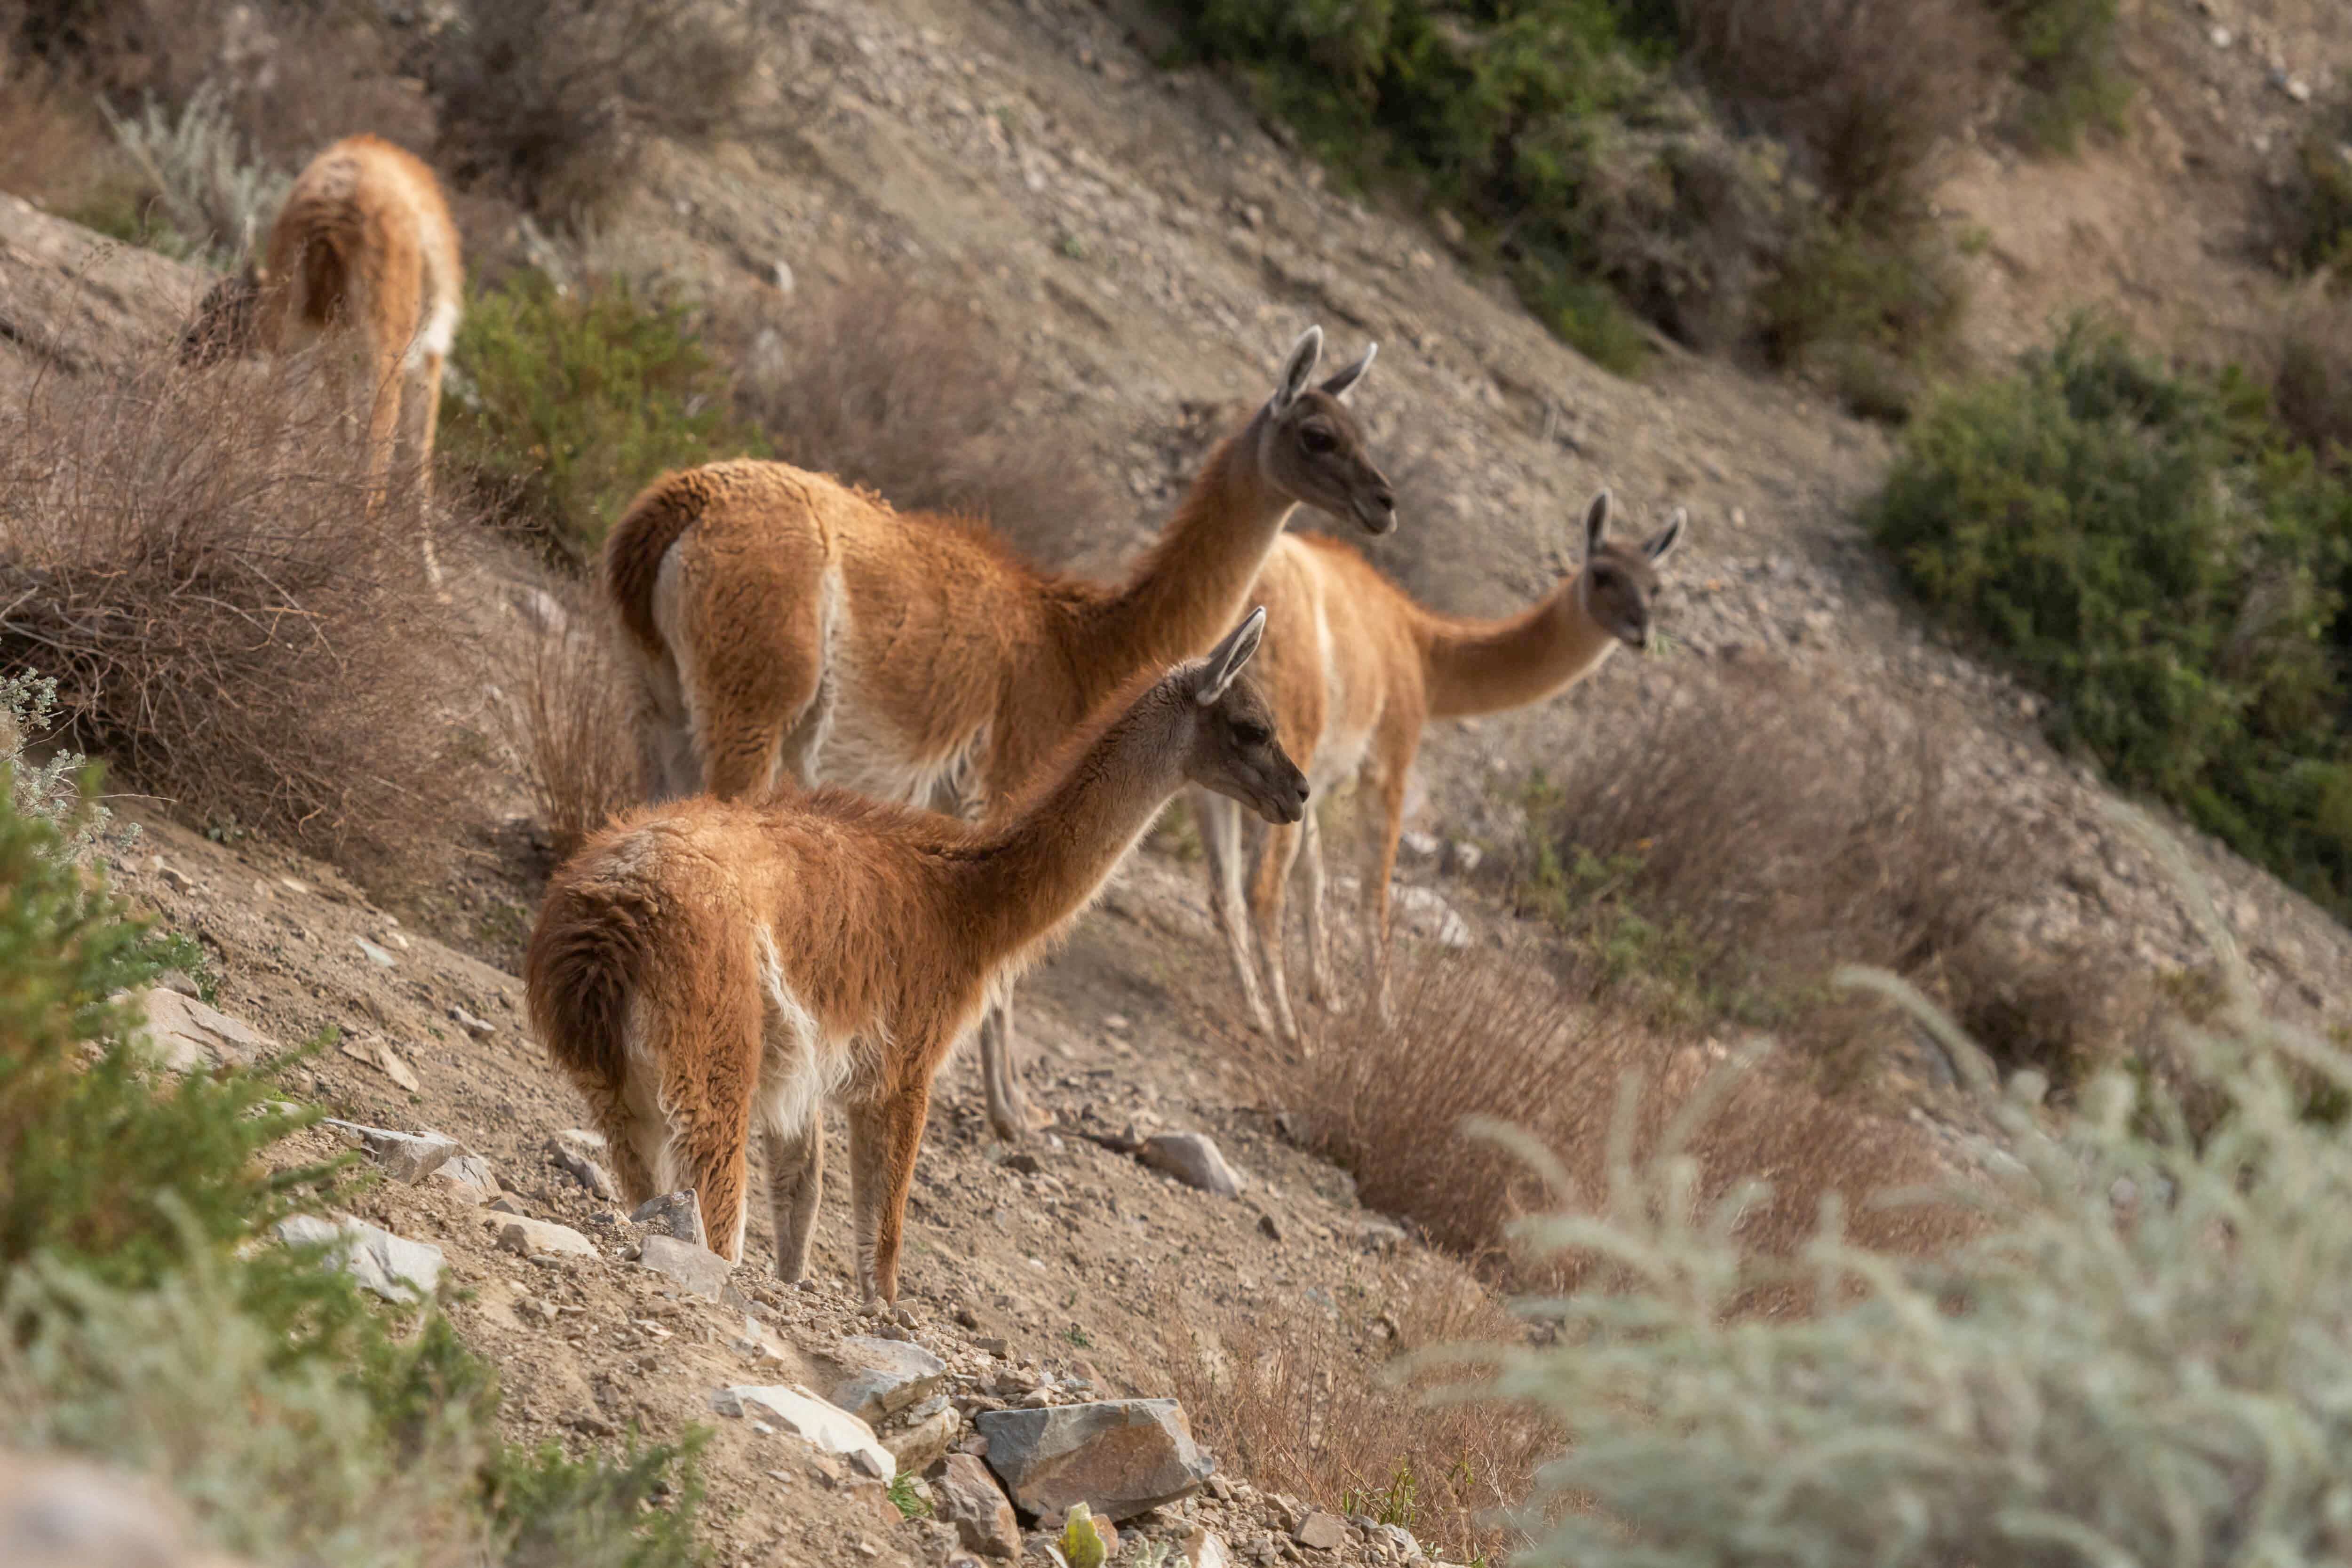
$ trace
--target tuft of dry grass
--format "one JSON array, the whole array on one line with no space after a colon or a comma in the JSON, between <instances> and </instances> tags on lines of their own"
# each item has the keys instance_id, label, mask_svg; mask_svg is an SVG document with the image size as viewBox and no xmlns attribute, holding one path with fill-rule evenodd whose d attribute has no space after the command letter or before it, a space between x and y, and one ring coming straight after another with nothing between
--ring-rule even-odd
<instances>
[{"instance_id":1,"label":"tuft of dry grass","mask_svg":"<svg viewBox=\"0 0 2352 1568\"><path fill-rule=\"evenodd\" d=\"M2325 279L2297 290L2284 311L2276 336L2272 375L2273 396L2279 417L2294 437L2334 463L2352 459L2352 298Z\"/></svg>"},{"instance_id":2,"label":"tuft of dry grass","mask_svg":"<svg viewBox=\"0 0 2352 1568\"><path fill-rule=\"evenodd\" d=\"M1031 376L1025 360L970 308L908 290L901 280L877 272L853 279L771 325L746 324L739 398L744 413L766 430L781 460L869 487L900 508L976 514L1024 550L1058 552L1085 525L1127 514L1087 460L1059 448L1020 412L1020 396Z\"/></svg>"},{"instance_id":3,"label":"tuft of dry grass","mask_svg":"<svg viewBox=\"0 0 2352 1568\"><path fill-rule=\"evenodd\" d=\"M635 742L612 637L603 621L602 599L586 592L576 579L562 578L529 595L512 641L499 662L507 689L498 710L504 740L517 758L541 821L559 858L570 856L589 835L639 798Z\"/></svg>"},{"instance_id":4,"label":"tuft of dry grass","mask_svg":"<svg viewBox=\"0 0 2352 1568\"><path fill-rule=\"evenodd\" d=\"M2117 1046L2105 968L2090 952L2024 951L2009 921L2041 885L2045 830L2023 809L2000 802L1992 772L1956 748L1947 714L1914 713L1768 660L1685 666L1664 698L1625 722L1599 728L1529 799L1536 843L1521 895L1579 936L1591 960L1579 977L1595 995L1622 980L1652 981L1665 968L1701 1016L1728 1015L1790 1035L1837 1073L1853 1073L1861 1017L1885 1012L1828 998L1822 982L1842 963L1885 967L1919 984L1987 1037L2001 1066L2037 1066L2065 1085ZM2011 1004L2025 994L2053 1005L2020 1012Z\"/></svg>"},{"instance_id":5,"label":"tuft of dry grass","mask_svg":"<svg viewBox=\"0 0 2352 1568\"><path fill-rule=\"evenodd\" d=\"M1623 1085L1640 1088L1634 1158L1654 1150L1726 1054L1720 1046L1690 1044L1625 1010L1578 998L1536 964L1483 949L1459 954L1433 951L1401 974L1394 1016L1322 1019L1305 1059L1278 1068L1275 1092L1302 1118L1309 1145L1351 1173L1366 1205L1412 1220L1430 1240L1501 1280L1535 1289L1569 1286L1553 1265L1518 1253L1508 1237L1514 1220L1554 1208L1558 1199L1519 1155L1464 1131L1472 1118L1519 1126L1557 1155L1585 1201L1606 1191L1611 1128ZM1771 1182L1771 1194L1748 1210L1738 1233L1745 1247L1766 1257L1789 1257L1814 1235L1823 1198L1841 1194L1853 1212L1852 1233L1876 1246L1926 1254L1942 1249L1963 1234L1959 1215L1947 1208L1869 1207L1874 1194L1937 1184L1945 1173L1921 1133L1789 1076L1756 1069L1681 1142L1697 1163L1705 1199L1721 1197L1751 1175Z\"/></svg>"},{"instance_id":6,"label":"tuft of dry grass","mask_svg":"<svg viewBox=\"0 0 2352 1568\"><path fill-rule=\"evenodd\" d=\"M1170 1300L1164 1319L1186 1325L1161 1345L1172 1387L1202 1441L1263 1490L1290 1493L1328 1510L1402 1526L1444 1561L1500 1563L1526 1539L1498 1516L1528 1497L1537 1468L1558 1452L1561 1439L1556 1425L1522 1408L1430 1403L1431 1375L1399 1380L1390 1363L1398 1352L1441 1345L1509 1347L1525 1344L1528 1331L1475 1281L1443 1261L1424 1258L1401 1264L1375 1283L1354 1316L1299 1300L1259 1309L1231 1303L1203 1310Z\"/></svg>"},{"instance_id":7,"label":"tuft of dry grass","mask_svg":"<svg viewBox=\"0 0 2352 1568\"><path fill-rule=\"evenodd\" d=\"M566 219L593 205L629 175L648 138L704 142L744 129L755 91L761 26L773 6L712 0L461 0L453 21L435 36L425 73L438 112L441 156L461 183L485 184L539 212Z\"/></svg>"},{"instance_id":8,"label":"tuft of dry grass","mask_svg":"<svg viewBox=\"0 0 2352 1568\"><path fill-rule=\"evenodd\" d=\"M300 362L188 371L163 356L116 374L47 377L0 413L0 669L31 668L54 679L68 736L198 822L225 832L257 828L341 859L370 879L398 883L429 872L451 852L478 773L476 661L459 601L476 567L477 533L440 521L436 531L452 595L441 599L425 583L415 508L399 495L371 519L362 445L308 391Z\"/></svg>"}]
</instances>

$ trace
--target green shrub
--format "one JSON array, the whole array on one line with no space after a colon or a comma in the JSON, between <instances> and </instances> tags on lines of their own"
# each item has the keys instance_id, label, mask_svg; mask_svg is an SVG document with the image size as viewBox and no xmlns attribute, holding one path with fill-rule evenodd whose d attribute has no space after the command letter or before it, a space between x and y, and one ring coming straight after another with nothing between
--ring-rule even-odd
<instances>
[{"instance_id":1,"label":"green shrub","mask_svg":"<svg viewBox=\"0 0 2352 1568\"><path fill-rule=\"evenodd\" d=\"M2077 321L2050 352L2028 356L2017 375L1955 393L1914 426L1870 521L1916 593L1945 622L1985 635L2053 699L2047 721L2054 738L2095 754L2125 785L2155 791L2204 826L2341 911L2352 909L2352 848L2343 804L2352 784L2341 681L2352 642L2346 602L2352 577L2352 490L2284 439L2264 400L2236 377L2177 374L2139 357L2119 335Z\"/></svg>"},{"instance_id":2,"label":"green shrub","mask_svg":"<svg viewBox=\"0 0 2352 1568\"><path fill-rule=\"evenodd\" d=\"M2352 280L2352 95L2333 103L2320 114L2299 151L2299 205L2294 216L2294 245L2298 262L2308 272L2331 272L2342 280Z\"/></svg>"},{"instance_id":3,"label":"green shrub","mask_svg":"<svg viewBox=\"0 0 2352 1568\"><path fill-rule=\"evenodd\" d=\"M1842 1565L2341 1563L2352 1524L2352 1142L2304 1115L2308 1079L2352 1090L2352 1056L2260 1014L2245 969L2232 961L2223 1014L2180 1039L2192 1083L2228 1107L2204 1137L2192 1136L2182 1100L2117 1073L2101 1079L2079 1116L2055 1122L2037 1105L2030 1074L1988 1101L2023 1171L1974 1195L1988 1223L1976 1239L1927 1264L1853 1242L1840 1205L1823 1204L1815 1237L1789 1265L1757 1258L1737 1235L1761 1184L1701 1204L1695 1162L1675 1147L1636 1164L1620 1131L1606 1185L1563 1196L1563 1213L1526 1224L1523 1237L1591 1264L1581 1289L1530 1310L1557 1322L1557 1343L1507 1357L1492 1394L1540 1405L1569 1429L1567 1447L1546 1470L1529 1563L1604 1568L1690 1568L1730 1563ZM1734 1318L1729 1304L1764 1285L1794 1286L1811 1300L1812 1312ZM2216 951L2232 952L2226 930L2200 901ZM1914 997L1915 1013L1941 1035L1958 1030ZM1717 1105L1738 1109L1728 1082L1715 1085ZM1706 1117L1691 1115L1685 1136L1704 1137Z\"/></svg>"},{"instance_id":4,"label":"green shrub","mask_svg":"<svg viewBox=\"0 0 2352 1568\"><path fill-rule=\"evenodd\" d=\"M445 391L441 450L508 511L575 560L590 554L636 490L664 469L763 450L758 433L735 422L727 379L692 333L687 310L674 303L641 301L620 282L566 289L536 271L471 300L451 357L455 373Z\"/></svg>"},{"instance_id":5,"label":"green shrub","mask_svg":"<svg viewBox=\"0 0 2352 1568\"><path fill-rule=\"evenodd\" d=\"M2016 126L2032 145L2056 150L2071 150L2084 130L2098 125L2120 132L2132 91L2130 81L2121 74L2116 54L2117 0L1985 0L2017 55L2016 77L2022 91Z\"/></svg>"},{"instance_id":6,"label":"green shrub","mask_svg":"<svg viewBox=\"0 0 2352 1568\"><path fill-rule=\"evenodd\" d=\"M316 1251L266 1245L263 1229L296 1204L320 1202L331 1166L267 1167L268 1147L314 1115L285 1106L267 1076L238 1071L166 1075L130 1037L133 1019L111 997L186 961L185 949L138 925L73 858L66 832L15 809L15 781L0 795L0 1444L77 1449L152 1473L189 1500L213 1539L268 1564L330 1562L371 1568L478 1560L484 1546L514 1568L688 1568L698 1562L691 1449L634 1452L621 1466L508 1453L495 1432L496 1381L429 1306L412 1331L397 1332L344 1273L320 1268ZM652 1494L675 1489L667 1508L643 1509Z\"/></svg>"}]
</instances>

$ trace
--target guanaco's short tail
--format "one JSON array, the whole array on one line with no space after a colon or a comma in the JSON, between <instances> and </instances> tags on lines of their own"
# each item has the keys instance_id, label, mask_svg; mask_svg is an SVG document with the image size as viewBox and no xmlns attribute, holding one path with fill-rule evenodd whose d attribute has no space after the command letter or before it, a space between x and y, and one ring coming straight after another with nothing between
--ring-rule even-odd
<instances>
[{"instance_id":1,"label":"guanaco's short tail","mask_svg":"<svg viewBox=\"0 0 2352 1568\"><path fill-rule=\"evenodd\" d=\"M603 562L605 591L628 637L648 651L658 651L663 643L653 616L653 594L662 559L683 533L698 520L713 498L710 479L704 469L689 469L662 474L637 495L609 534Z\"/></svg>"},{"instance_id":2,"label":"guanaco's short tail","mask_svg":"<svg viewBox=\"0 0 2352 1568\"><path fill-rule=\"evenodd\" d=\"M573 1076L618 1089L626 1076L630 997L646 978L655 940L652 903L625 890L575 876L560 879L551 891L529 945L525 965L528 1011L534 1029L555 1063Z\"/></svg>"}]
</instances>

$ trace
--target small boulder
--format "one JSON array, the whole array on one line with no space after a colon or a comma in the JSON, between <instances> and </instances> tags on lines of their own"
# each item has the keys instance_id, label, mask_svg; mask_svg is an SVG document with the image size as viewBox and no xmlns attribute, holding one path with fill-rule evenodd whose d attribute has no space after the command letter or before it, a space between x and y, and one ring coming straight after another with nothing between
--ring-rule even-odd
<instances>
[{"instance_id":1,"label":"small boulder","mask_svg":"<svg viewBox=\"0 0 2352 1568\"><path fill-rule=\"evenodd\" d=\"M1293 1538L1301 1545L1318 1551L1337 1551L1350 1540L1354 1532L1343 1518L1328 1512L1314 1510L1307 1513L1292 1532Z\"/></svg>"},{"instance_id":2,"label":"small boulder","mask_svg":"<svg viewBox=\"0 0 2352 1568\"><path fill-rule=\"evenodd\" d=\"M1183 1184L1222 1196L1237 1196L1246 1185L1244 1177L1224 1160L1215 1143L1205 1135L1196 1132L1158 1133L1145 1140L1137 1156L1147 1165L1168 1173Z\"/></svg>"},{"instance_id":3,"label":"small boulder","mask_svg":"<svg viewBox=\"0 0 2352 1568\"><path fill-rule=\"evenodd\" d=\"M1022 1549L1022 1538L1014 1510L985 1463L971 1455L958 1453L947 1457L943 1474L931 1482L940 1519L955 1527L961 1544L969 1551L1006 1559L1018 1559Z\"/></svg>"},{"instance_id":4,"label":"small boulder","mask_svg":"<svg viewBox=\"0 0 2352 1568\"><path fill-rule=\"evenodd\" d=\"M231 1568L241 1561L208 1551L183 1507L152 1481L77 1461L39 1455L0 1451L0 1561L15 1568Z\"/></svg>"},{"instance_id":5,"label":"small boulder","mask_svg":"<svg viewBox=\"0 0 2352 1568\"><path fill-rule=\"evenodd\" d=\"M124 998L138 1011L162 1065L173 1071L186 1071L203 1066L230 1066L250 1062L275 1050L274 1041L196 998L161 985Z\"/></svg>"},{"instance_id":6,"label":"small boulder","mask_svg":"<svg viewBox=\"0 0 2352 1568\"><path fill-rule=\"evenodd\" d=\"M502 1190L488 1160L480 1156L461 1154L452 1157L432 1173L431 1180L452 1196L468 1204L482 1204L496 1198Z\"/></svg>"},{"instance_id":7,"label":"small boulder","mask_svg":"<svg viewBox=\"0 0 2352 1568\"><path fill-rule=\"evenodd\" d=\"M274 1232L280 1240L294 1245L326 1244L332 1265L350 1272L362 1288L394 1303L429 1299L437 1287L445 1258L438 1247L403 1238L374 1226L347 1217L339 1223L310 1215L295 1215L278 1223Z\"/></svg>"},{"instance_id":8,"label":"small boulder","mask_svg":"<svg viewBox=\"0 0 2352 1568\"><path fill-rule=\"evenodd\" d=\"M1460 950L1472 946L1473 939L1467 923L1439 894L1429 889L1407 887L1396 890L1396 906L1408 931L1448 949Z\"/></svg>"},{"instance_id":9,"label":"small boulder","mask_svg":"<svg viewBox=\"0 0 2352 1568\"><path fill-rule=\"evenodd\" d=\"M930 1396L943 1382L947 1369L942 1360L911 1342L853 1335L842 1341L836 1355L852 1369L830 1392L831 1402L871 1423Z\"/></svg>"},{"instance_id":10,"label":"small boulder","mask_svg":"<svg viewBox=\"0 0 2352 1568\"><path fill-rule=\"evenodd\" d=\"M414 1184L423 1181L458 1153L458 1143L435 1132L405 1133L328 1118L325 1124L359 1140L372 1160L395 1180Z\"/></svg>"},{"instance_id":11,"label":"small boulder","mask_svg":"<svg viewBox=\"0 0 2352 1568\"><path fill-rule=\"evenodd\" d=\"M654 1196L631 1213L632 1221L653 1231L705 1248L708 1241L696 1193L692 1187Z\"/></svg>"},{"instance_id":12,"label":"small boulder","mask_svg":"<svg viewBox=\"0 0 2352 1568\"><path fill-rule=\"evenodd\" d=\"M896 1477L895 1461L866 1423L799 1387L783 1385L732 1385L710 1395L711 1408L722 1416L767 1416L821 1453L844 1455L869 1476L886 1481Z\"/></svg>"},{"instance_id":13,"label":"small boulder","mask_svg":"<svg viewBox=\"0 0 2352 1568\"><path fill-rule=\"evenodd\" d=\"M600 1201L615 1202L618 1198L617 1185L598 1157L605 1151L605 1140L595 1132L574 1129L559 1133L548 1141L547 1151L555 1163Z\"/></svg>"},{"instance_id":14,"label":"small boulder","mask_svg":"<svg viewBox=\"0 0 2352 1568\"><path fill-rule=\"evenodd\" d=\"M1183 1551L1183 1559L1190 1568L1233 1568L1234 1560L1230 1551L1218 1534L1203 1527L1195 1531L1186 1542Z\"/></svg>"},{"instance_id":15,"label":"small boulder","mask_svg":"<svg viewBox=\"0 0 2352 1568\"><path fill-rule=\"evenodd\" d=\"M903 1473L921 1473L947 1454L962 1429L961 1418L953 1408L941 1408L913 1421L903 1429L884 1435L881 1441L896 1458L898 1470Z\"/></svg>"},{"instance_id":16,"label":"small boulder","mask_svg":"<svg viewBox=\"0 0 2352 1568\"><path fill-rule=\"evenodd\" d=\"M664 1275L694 1294L718 1300L726 1289L733 1266L709 1249L662 1234L645 1237L638 1262L644 1267Z\"/></svg>"},{"instance_id":17,"label":"small boulder","mask_svg":"<svg viewBox=\"0 0 2352 1568\"><path fill-rule=\"evenodd\" d=\"M1194 1443L1181 1406L1173 1399L1140 1399L981 1413L974 1424L988 1442L987 1462L1017 1504L1035 1515L1051 1514L1085 1500L1107 1518L1120 1521L1189 1495L1213 1470L1213 1461Z\"/></svg>"},{"instance_id":18,"label":"small boulder","mask_svg":"<svg viewBox=\"0 0 2352 1568\"><path fill-rule=\"evenodd\" d=\"M507 1219L499 1228L499 1241L501 1248L525 1256L573 1256L593 1258L600 1256L593 1243L582 1233L560 1224L519 1216Z\"/></svg>"}]
</instances>

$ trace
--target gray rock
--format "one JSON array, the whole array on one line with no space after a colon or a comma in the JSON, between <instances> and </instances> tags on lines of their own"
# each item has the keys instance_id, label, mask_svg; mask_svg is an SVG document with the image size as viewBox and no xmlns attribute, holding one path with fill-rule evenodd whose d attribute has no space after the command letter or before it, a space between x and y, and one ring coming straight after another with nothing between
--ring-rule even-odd
<instances>
[{"instance_id":1,"label":"gray rock","mask_svg":"<svg viewBox=\"0 0 2352 1568\"><path fill-rule=\"evenodd\" d=\"M1222 1538L1213 1531L1202 1528L1196 1530L1188 1540L1183 1550L1183 1561L1192 1568L1233 1568L1234 1557Z\"/></svg>"},{"instance_id":2,"label":"gray rock","mask_svg":"<svg viewBox=\"0 0 2352 1568\"><path fill-rule=\"evenodd\" d=\"M499 1239L501 1248L525 1256L573 1256L593 1258L600 1256L594 1245L583 1234L560 1224L520 1216L508 1219L500 1227Z\"/></svg>"},{"instance_id":3,"label":"gray rock","mask_svg":"<svg viewBox=\"0 0 2352 1568\"><path fill-rule=\"evenodd\" d=\"M1449 949L1468 949L1473 940L1468 925L1440 895L1429 889L1406 887L1396 889L1395 900L1408 931Z\"/></svg>"},{"instance_id":4,"label":"gray rock","mask_svg":"<svg viewBox=\"0 0 2352 1568\"><path fill-rule=\"evenodd\" d=\"M402 1302L429 1299L437 1287L445 1258L437 1247L400 1237L375 1226L347 1217L338 1223L310 1215L296 1215L280 1222L274 1229L278 1239L292 1245L326 1245L333 1265L351 1273L362 1287L390 1301Z\"/></svg>"},{"instance_id":5,"label":"gray rock","mask_svg":"<svg viewBox=\"0 0 2352 1568\"><path fill-rule=\"evenodd\" d=\"M845 1455L868 1474L887 1481L896 1474L892 1458L866 1423L799 1387L783 1385L732 1385L711 1394L710 1406L720 1415L771 1418L821 1453Z\"/></svg>"},{"instance_id":6,"label":"gray rock","mask_svg":"<svg viewBox=\"0 0 2352 1568\"><path fill-rule=\"evenodd\" d=\"M695 1190L689 1188L654 1196L631 1213L632 1221L653 1231L699 1247L707 1247L708 1241Z\"/></svg>"},{"instance_id":7,"label":"gray rock","mask_svg":"<svg viewBox=\"0 0 2352 1568\"><path fill-rule=\"evenodd\" d=\"M899 1431L883 1435L882 1442L895 1458L898 1472L920 1474L946 1455L962 1431L961 1418L953 1408L941 1408L914 1421Z\"/></svg>"},{"instance_id":8,"label":"gray rock","mask_svg":"<svg viewBox=\"0 0 2352 1568\"><path fill-rule=\"evenodd\" d=\"M368 960L381 967L389 970L397 968L397 962L391 952L383 947L362 937L354 936L353 941Z\"/></svg>"},{"instance_id":9,"label":"gray rock","mask_svg":"<svg viewBox=\"0 0 2352 1568\"><path fill-rule=\"evenodd\" d=\"M277 1049L274 1041L194 997L160 985L122 998L138 1010L163 1067L180 1072L208 1065L226 1066L248 1063Z\"/></svg>"},{"instance_id":10,"label":"gray rock","mask_svg":"<svg viewBox=\"0 0 2352 1568\"><path fill-rule=\"evenodd\" d=\"M1433 859L1439 855L1443 847L1442 841L1434 835L1426 832L1408 830L1400 835L1399 846L1405 855L1413 859Z\"/></svg>"},{"instance_id":11,"label":"gray rock","mask_svg":"<svg viewBox=\"0 0 2352 1568\"><path fill-rule=\"evenodd\" d=\"M1245 1187L1244 1178L1226 1163L1214 1142L1204 1134L1194 1132L1158 1133L1145 1140L1138 1157L1148 1165L1169 1174L1186 1184L1226 1197L1237 1196Z\"/></svg>"},{"instance_id":12,"label":"gray rock","mask_svg":"<svg viewBox=\"0 0 2352 1568\"><path fill-rule=\"evenodd\" d=\"M1293 1531L1293 1539L1302 1545L1319 1551L1337 1551L1352 1538L1354 1532L1342 1517L1316 1510L1307 1513Z\"/></svg>"},{"instance_id":13,"label":"gray rock","mask_svg":"<svg viewBox=\"0 0 2352 1568\"><path fill-rule=\"evenodd\" d=\"M1172 1398L1100 1402L1041 1409L984 1412L975 1417L975 1426L988 1442L987 1462L1019 1507L1037 1515L1055 1512L1081 1500L1116 1521L1189 1496L1213 1470L1214 1461L1195 1445L1181 1406Z\"/></svg>"},{"instance_id":14,"label":"gray rock","mask_svg":"<svg viewBox=\"0 0 2352 1568\"><path fill-rule=\"evenodd\" d=\"M488 1160L481 1156L459 1154L452 1157L433 1172L431 1179L461 1201L479 1205L496 1198L502 1190Z\"/></svg>"},{"instance_id":15,"label":"gray rock","mask_svg":"<svg viewBox=\"0 0 2352 1568\"><path fill-rule=\"evenodd\" d=\"M948 1455L942 1475L931 1481L940 1518L955 1528L961 1545L971 1551L999 1558L1018 1559L1023 1547L1016 1513L984 1462L970 1454Z\"/></svg>"},{"instance_id":16,"label":"gray rock","mask_svg":"<svg viewBox=\"0 0 2352 1568\"><path fill-rule=\"evenodd\" d=\"M477 1016L459 1005L453 1004L448 1010L450 1017L470 1032L479 1036L488 1037L495 1032L495 1026L488 1020Z\"/></svg>"},{"instance_id":17,"label":"gray rock","mask_svg":"<svg viewBox=\"0 0 2352 1568\"><path fill-rule=\"evenodd\" d=\"M559 1133L548 1141L547 1152L556 1163L595 1197L605 1202L618 1201L618 1187L598 1157L605 1151L605 1140L597 1133L573 1128Z\"/></svg>"},{"instance_id":18,"label":"gray rock","mask_svg":"<svg viewBox=\"0 0 2352 1568\"><path fill-rule=\"evenodd\" d=\"M947 1369L942 1360L910 1342L854 1335L843 1340L836 1355L852 1369L830 1392L831 1402L871 1423L930 1396L943 1382Z\"/></svg>"},{"instance_id":19,"label":"gray rock","mask_svg":"<svg viewBox=\"0 0 2352 1568\"><path fill-rule=\"evenodd\" d=\"M1449 844L1447 856L1448 867L1455 875L1467 877L1475 874L1484 860L1485 853L1478 845L1465 840L1454 840Z\"/></svg>"},{"instance_id":20,"label":"gray rock","mask_svg":"<svg viewBox=\"0 0 2352 1568\"><path fill-rule=\"evenodd\" d=\"M423 1181L458 1153L457 1142L434 1132L411 1134L328 1118L326 1124L358 1138L373 1161L396 1180L413 1184Z\"/></svg>"},{"instance_id":21,"label":"gray rock","mask_svg":"<svg viewBox=\"0 0 2352 1568\"><path fill-rule=\"evenodd\" d=\"M244 1562L208 1551L183 1509L154 1483L84 1463L45 1456L0 1451L0 1561L15 1568L233 1568Z\"/></svg>"},{"instance_id":22,"label":"gray rock","mask_svg":"<svg viewBox=\"0 0 2352 1568\"><path fill-rule=\"evenodd\" d=\"M646 1237L638 1261L644 1267L662 1274L690 1292L714 1300L721 1299L733 1266L709 1249L662 1234Z\"/></svg>"}]
</instances>

